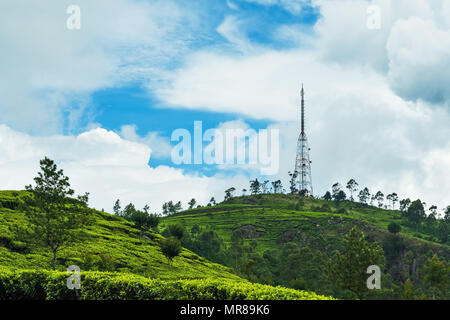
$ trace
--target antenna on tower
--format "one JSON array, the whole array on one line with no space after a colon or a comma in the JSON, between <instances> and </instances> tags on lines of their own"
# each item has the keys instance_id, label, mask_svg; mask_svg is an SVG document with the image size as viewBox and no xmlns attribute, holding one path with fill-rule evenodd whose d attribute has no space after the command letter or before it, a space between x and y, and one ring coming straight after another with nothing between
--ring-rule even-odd
<instances>
[{"instance_id":1,"label":"antenna on tower","mask_svg":"<svg viewBox=\"0 0 450 320\"><path fill-rule=\"evenodd\" d=\"M301 133L303 133L305 132L304 119L304 91L303 84L302 82L301 97Z\"/></svg>"},{"instance_id":2,"label":"antenna on tower","mask_svg":"<svg viewBox=\"0 0 450 320\"><path fill-rule=\"evenodd\" d=\"M298 139L296 161L295 165L296 183L298 187L298 193L303 196L307 197L313 195L313 190L311 172L310 147L309 149L308 141L305 129L305 111L304 88L302 82L301 97L301 131Z\"/></svg>"}]
</instances>

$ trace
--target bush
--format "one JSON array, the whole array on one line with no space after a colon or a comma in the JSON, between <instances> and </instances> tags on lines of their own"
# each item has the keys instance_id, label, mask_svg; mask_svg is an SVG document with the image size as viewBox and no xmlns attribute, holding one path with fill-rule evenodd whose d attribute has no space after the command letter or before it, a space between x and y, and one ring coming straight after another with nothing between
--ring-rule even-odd
<instances>
[{"instance_id":1,"label":"bush","mask_svg":"<svg viewBox=\"0 0 450 320\"><path fill-rule=\"evenodd\" d=\"M0 300L132 300L231 300L329 300L333 298L318 295L313 293L291 289L251 283L247 281L234 281L222 279L178 280L167 281L159 279L150 279L136 275L123 273L81 272L81 290L69 290L66 285L68 274L64 272L37 270L23 270L13 271L6 269L0 269Z\"/></svg>"},{"instance_id":2,"label":"bush","mask_svg":"<svg viewBox=\"0 0 450 320\"><path fill-rule=\"evenodd\" d=\"M388 225L388 229L390 233L395 234L399 233L401 230L401 226L398 224L394 222L393 222Z\"/></svg>"},{"instance_id":3,"label":"bush","mask_svg":"<svg viewBox=\"0 0 450 320\"><path fill-rule=\"evenodd\" d=\"M174 257L175 257L179 255L181 251L181 244L179 240L175 239L167 238L169 239L162 239L160 243L160 247L162 252L166 257L169 261L169 263L171 263Z\"/></svg>"}]
</instances>

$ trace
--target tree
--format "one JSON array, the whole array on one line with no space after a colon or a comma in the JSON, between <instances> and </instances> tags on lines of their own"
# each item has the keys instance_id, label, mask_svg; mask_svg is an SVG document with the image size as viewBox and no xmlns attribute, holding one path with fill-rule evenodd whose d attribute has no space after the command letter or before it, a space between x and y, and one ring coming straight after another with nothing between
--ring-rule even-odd
<instances>
[{"instance_id":1,"label":"tree","mask_svg":"<svg viewBox=\"0 0 450 320\"><path fill-rule=\"evenodd\" d=\"M384 200L384 194L380 191L379 191L375 194L374 201L375 199L378 203L378 207L381 208L382 208Z\"/></svg>"},{"instance_id":2,"label":"tree","mask_svg":"<svg viewBox=\"0 0 450 320\"><path fill-rule=\"evenodd\" d=\"M355 192L358 190L358 184L354 179L350 179L347 183L346 187L350 192L351 195L350 200L353 201L354 201L353 194Z\"/></svg>"},{"instance_id":3,"label":"tree","mask_svg":"<svg viewBox=\"0 0 450 320\"><path fill-rule=\"evenodd\" d=\"M277 180L277 181L272 182L273 193L281 193L281 192L283 188L282 189L282 184L281 180Z\"/></svg>"},{"instance_id":4,"label":"tree","mask_svg":"<svg viewBox=\"0 0 450 320\"><path fill-rule=\"evenodd\" d=\"M245 196L247 191L248 190L244 188L243 190L242 188L242 196Z\"/></svg>"},{"instance_id":5,"label":"tree","mask_svg":"<svg viewBox=\"0 0 450 320\"><path fill-rule=\"evenodd\" d=\"M391 207L393 211L395 208L395 204L398 200L398 195L396 193L392 193L388 195L387 195L386 199L390 201L391 201L392 207Z\"/></svg>"},{"instance_id":6,"label":"tree","mask_svg":"<svg viewBox=\"0 0 450 320\"><path fill-rule=\"evenodd\" d=\"M63 174L63 170L59 170L53 160L46 157L40 161L40 171L35 179L36 187L29 185L24 188L32 195L25 199L24 210L29 223L29 228L25 229L19 227L15 230L19 239L28 243L33 246L48 248L52 255L52 268L56 271L57 257L58 252L63 248L81 239L80 229L84 226L92 222L89 208L87 207L88 199L88 193L75 199L69 198L75 193L70 187L69 178Z\"/></svg>"},{"instance_id":7,"label":"tree","mask_svg":"<svg viewBox=\"0 0 450 320\"><path fill-rule=\"evenodd\" d=\"M400 211L402 212L406 212L408 209L411 203L411 201L408 197L407 199L402 199L400 202Z\"/></svg>"},{"instance_id":8,"label":"tree","mask_svg":"<svg viewBox=\"0 0 450 320\"><path fill-rule=\"evenodd\" d=\"M290 172L288 173L290 177L290 191L293 195L297 193L298 192L297 185L297 181L298 173L299 172L295 171L292 173Z\"/></svg>"},{"instance_id":9,"label":"tree","mask_svg":"<svg viewBox=\"0 0 450 320\"><path fill-rule=\"evenodd\" d=\"M333 183L332 190L332 196L335 200L336 198L336 197L341 190L341 186L338 182L334 184Z\"/></svg>"},{"instance_id":10,"label":"tree","mask_svg":"<svg viewBox=\"0 0 450 320\"><path fill-rule=\"evenodd\" d=\"M424 220L426 216L423 204L420 200L417 200L412 202L408 209L406 213L406 216L409 221L417 226Z\"/></svg>"},{"instance_id":11,"label":"tree","mask_svg":"<svg viewBox=\"0 0 450 320\"><path fill-rule=\"evenodd\" d=\"M169 235L181 241L181 239L185 236L186 232L185 228L180 224L171 224L173 225L169 225L167 229L169 233Z\"/></svg>"},{"instance_id":12,"label":"tree","mask_svg":"<svg viewBox=\"0 0 450 320\"><path fill-rule=\"evenodd\" d=\"M251 179L250 184L250 190L251 194L255 195L261 193L261 187L260 183L257 178L256 179L252 181Z\"/></svg>"},{"instance_id":13,"label":"tree","mask_svg":"<svg viewBox=\"0 0 450 320\"><path fill-rule=\"evenodd\" d=\"M339 192L334 196L334 200L338 202L346 200L346 196L347 197L344 191L343 190L339 190Z\"/></svg>"},{"instance_id":14,"label":"tree","mask_svg":"<svg viewBox=\"0 0 450 320\"><path fill-rule=\"evenodd\" d=\"M449 224L450 222L450 206L447 206L447 207L444 212L444 221L448 222Z\"/></svg>"},{"instance_id":15,"label":"tree","mask_svg":"<svg viewBox=\"0 0 450 320\"><path fill-rule=\"evenodd\" d=\"M182 206L181 201L179 201L174 205L174 209L173 207L174 212L172 213L177 213L177 212L182 210Z\"/></svg>"},{"instance_id":16,"label":"tree","mask_svg":"<svg viewBox=\"0 0 450 320\"><path fill-rule=\"evenodd\" d=\"M331 201L332 200L332 196L330 192L328 190L323 197L323 199L327 201Z\"/></svg>"},{"instance_id":17,"label":"tree","mask_svg":"<svg viewBox=\"0 0 450 320\"><path fill-rule=\"evenodd\" d=\"M432 205L429 209L430 215L436 216L437 214L437 209L438 209L436 205Z\"/></svg>"},{"instance_id":18,"label":"tree","mask_svg":"<svg viewBox=\"0 0 450 320\"><path fill-rule=\"evenodd\" d=\"M155 214L150 214L144 210L145 211L136 210L130 218L129 220L135 224L137 228L142 229L146 229L155 228L158 226L159 222L159 217Z\"/></svg>"},{"instance_id":19,"label":"tree","mask_svg":"<svg viewBox=\"0 0 450 320\"><path fill-rule=\"evenodd\" d=\"M388 229L390 233L395 234L399 233L401 230L401 226L398 224L394 222L393 222L388 225Z\"/></svg>"},{"instance_id":20,"label":"tree","mask_svg":"<svg viewBox=\"0 0 450 320\"><path fill-rule=\"evenodd\" d=\"M117 199L114 205L113 210L114 214L120 216L121 214L121 208L120 201L121 200Z\"/></svg>"},{"instance_id":21,"label":"tree","mask_svg":"<svg viewBox=\"0 0 450 320\"><path fill-rule=\"evenodd\" d=\"M446 221L440 221L437 231L437 235L440 241L445 244L450 238L450 224L445 222Z\"/></svg>"},{"instance_id":22,"label":"tree","mask_svg":"<svg viewBox=\"0 0 450 320\"><path fill-rule=\"evenodd\" d=\"M225 194L224 201L228 201L232 199L233 197L233 193L234 193L236 189L233 187L230 188L226 190L225 189Z\"/></svg>"},{"instance_id":23,"label":"tree","mask_svg":"<svg viewBox=\"0 0 450 320\"><path fill-rule=\"evenodd\" d=\"M334 256L334 259L329 261L328 268L328 276L338 287L349 290L358 296L357 297L362 299L367 291L366 281L368 277L367 268L372 265L377 265L381 267L384 262L384 258L383 251L377 243L370 243L366 241L362 232L358 232L354 226L344 239L344 247L342 251L337 251Z\"/></svg>"},{"instance_id":24,"label":"tree","mask_svg":"<svg viewBox=\"0 0 450 320\"><path fill-rule=\"evenodd\" d=\"M194 205L195 207L196 202L197 201L193 198L188 202L189 208L189 209L193 209Z\"/></svg>"},{"instance_id":25,"label":"tree","mask_svg":"<svg viewBox=\"0 0 450 320\"><path fill-rule=\"evenodd\" d=\"M241 230L237 229L232 232L231 238L231 242L229 250L232 257L234 257L235 269L236 272L238 269L238 263L243 254L244 250L244 240L243 235Z\"/></svg>"},{"instance_id":26,"label":"tree","mask_svg":"<svg viewBox=\"0 0 450 320\"><path fill-rule=\"evenodd\" d=\"M121 216L127 220L131 221L130 220L133 215L134 215L137 210L134 205L133 203L129 203L129 204L125 206L125 207L121 213L120 216Z\"/></svg>"},{"instance_id":27,"label":"tree","mask_svg":"<svg viewBox=\"0 0 450 320\"><path fill-rule=\"evenodd\" d=\"M173 201L168 201L170 202L167 202L162 205L163 215L171 215L175 214L182 209L181 201L179 201L175 204L174 205ZM125 212L125 209L124 210Z\"/></svg>"},{"instance_id":28,"label":"tree","mask_svg":"<svg viewBox=\"0 0 450 320\"><path fill-rule=\"evenodd\" d=\"M214 205L216 205L216 201L214 197L211 197L210 202L209 200L209 204Z\"/></svg>"},{"instance_id":29,"label":"tree","mask_svg":"<svg viewBox=\"0 0 450 320\"><path fill-rule=\"evenodd\" d=\"M262 193L265 194L269 193L269 182L270 182L269 180L265 180L261 185Z\"/></svg>"},{"instance_id":30,"label":"tree","mask_svg":"<svg viewBox=\"0 0 450 320\"><path fill-rule=\"evenodd\" d=\"M448 290L450 275L450 266L447 266L445 260L440 261L436 253L431 259L428 259L428 264L424 266L424 277L425 283L427 283L438 290L441 294L445 294ZM435 294L433 291L433 298L435 298Z\"/></svg>"},{"instance_id":31,"label":"tree","mask_svg":"<svg viewBox=\"0 0 450 320\"><path fill-rule=\"evenodd\" d=\"M360 191L358 196L361 203L366 204L370 198L370 193L368 188L366 186L364 189Z\"/></svg>"},{"instance_id":32,"label":"tree","mask_svg":"<svg viewBox=\"0 0 450 320\"><path fill-rule=\"evenodd\" d=\"M160 241L160 247L161 251L168 260L170 265L172 263L173 259L181 253L182 247L181 249L181 244L179 240L171 238L167 238Z\"/></svg>"}]
</instances>

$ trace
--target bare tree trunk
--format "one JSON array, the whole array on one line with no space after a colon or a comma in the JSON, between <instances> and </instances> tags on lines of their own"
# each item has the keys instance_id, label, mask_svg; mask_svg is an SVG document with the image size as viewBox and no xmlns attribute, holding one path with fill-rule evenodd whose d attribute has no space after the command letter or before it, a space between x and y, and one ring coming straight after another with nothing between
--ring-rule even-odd
<instances>
[{"instance_id":1,"label":"bare tree trunk","mask_svg":"<svg viewBox=\"0 0 450 320\"><path fill-rule=\"evenodd\" d=\"M53 254L52 266L53 270L56 270L57 256L57 251L58 250L54 249L52 250Z\"/></svg>"}]
</instances>

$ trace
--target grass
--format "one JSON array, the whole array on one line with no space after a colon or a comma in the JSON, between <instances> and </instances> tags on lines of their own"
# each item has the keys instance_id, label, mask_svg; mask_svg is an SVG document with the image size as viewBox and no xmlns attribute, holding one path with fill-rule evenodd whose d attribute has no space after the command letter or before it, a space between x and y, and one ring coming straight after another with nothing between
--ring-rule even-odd
<instances>
[{"instance_id":1,"label":"grass","mask_svg":"<svg viewBox=\"0 0 450 320\"><path fill-rule=\"evenodd\" d=\"M239 279L229 268L210 262L188 250L183 249L180 255L174 259L173 263L169 264L166 258L160 251L159 242L163 237L155 232L143 232L135 228L134 225L119 217L102 212L92 210L96 223L83 230L84 238L83 242L74 243L62 250L58 258L58 269L64 271L71 264L79 265L82 269L129 272L153 278L168 279L196 279L212 277L216 278ZM43 249L34 249L16 240L9 227L16 225L23 225L27 223L25 214L11 208L15 208L21 196L25 196L25 192L5 191L0 191L0 266L6 266L11 269L49 269L51 258L49 252Z\"/></svg>"}]
</instances>

